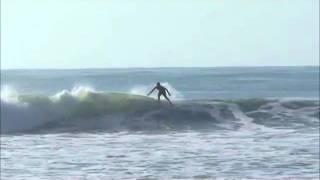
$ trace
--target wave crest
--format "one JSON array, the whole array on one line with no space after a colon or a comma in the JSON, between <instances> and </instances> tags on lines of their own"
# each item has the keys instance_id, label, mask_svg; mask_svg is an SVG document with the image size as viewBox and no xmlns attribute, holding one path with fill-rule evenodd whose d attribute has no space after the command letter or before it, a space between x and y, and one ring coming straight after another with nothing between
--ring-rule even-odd
<instances>
[{"instance_id":1,"label":"wave crest","mask_svg":"<svg viewBox=\"0 0 320 180\"><path fill-rule=\"evenodd\" d=\"M109 93L98 91L89 87L75 87L70 91L64 90L52 96L38 95L21 95L9 88L5 91L1 91L1 133L27 132L76 131L101 130L109 130L113 131L128 130L165 130L194 129L227 129L232 130L249 127L261 128L262 126L286 128L289 126L299 127L300 126L308 126L319 127L319 102L310 100L278 100L256 99L232 100L213 100L189 101L185 100L176 102L173 107L166 102L159 103L152 98L139 95L119 93Z\"/></svg>"}]
</instances>

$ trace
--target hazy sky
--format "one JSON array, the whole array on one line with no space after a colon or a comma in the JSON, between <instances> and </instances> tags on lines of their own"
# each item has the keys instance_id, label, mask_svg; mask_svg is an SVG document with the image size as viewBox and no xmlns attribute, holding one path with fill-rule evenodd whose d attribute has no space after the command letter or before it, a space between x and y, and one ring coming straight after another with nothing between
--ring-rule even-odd
<instances>
[{"instance_id":1,"label":"hazy sky","mask_svg":"<svg viewBox=\"0 0 320 180\"><path fill-rule=\"evenodd\" d=\"M135 67L173 67L224 66L254 66L277 65L319 65L319 0L156 0L1 0L1 69L22 68L90 68Z\"/></svg>"}]
</instances>

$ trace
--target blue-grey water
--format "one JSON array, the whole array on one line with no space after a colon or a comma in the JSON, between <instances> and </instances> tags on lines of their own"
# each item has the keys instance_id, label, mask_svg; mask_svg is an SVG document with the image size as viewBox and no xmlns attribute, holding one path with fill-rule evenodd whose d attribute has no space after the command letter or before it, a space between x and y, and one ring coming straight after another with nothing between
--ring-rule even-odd
<instances>
[{"instance_id":1,"label":"blue-grey water","mask_svg":"<svg viewBox=\"0 0 320 180\"><path fill-rule=\"evenodd\" d=\"M319 179L319 67L227 67L225 68L154 68L114 69L54 70L1 70L1 179L180 179L211 179L215 178L238 179ZM159 104L156 100L156 91L149 97L145 96L159 80L172 94L173 107L163 100Z\"/></svg>"}]
</instances>

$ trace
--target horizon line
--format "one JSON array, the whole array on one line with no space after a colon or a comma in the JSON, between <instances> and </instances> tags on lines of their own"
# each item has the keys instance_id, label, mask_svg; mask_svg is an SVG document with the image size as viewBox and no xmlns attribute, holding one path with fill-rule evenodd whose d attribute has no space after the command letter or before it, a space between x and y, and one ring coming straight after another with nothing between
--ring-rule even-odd
<instances>
[{"instance_id":1,"label":"horizon line","mask_svg":"<svg viewBox=\"0 0 320 180\"><path fill-rule=\"evenodd\" d=\"M176 69L180 68L181 69L200 68L242 68L255 67L259 68L268 67L320 67L320 64L316 65L273 65L253 66L248 65L244 66L192 66L177 66L157 67L133 67L90 67L86 68L82 67L76 68L12 68L0 69L1 71L4 70L77 70L104 69Z\"/></svg>"}]
</instances>

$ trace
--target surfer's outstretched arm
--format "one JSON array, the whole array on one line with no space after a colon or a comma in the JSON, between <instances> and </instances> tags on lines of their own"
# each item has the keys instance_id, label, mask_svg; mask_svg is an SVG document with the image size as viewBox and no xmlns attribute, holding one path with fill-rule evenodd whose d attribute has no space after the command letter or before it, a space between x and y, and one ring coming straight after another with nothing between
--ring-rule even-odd
<instances>
[{"instance_id":1,"label":"surfer's outstretched arm","mask_svg":"<svg viewBox=\"0 0 320 180\"><path fill-rule=\"evenodd\" d=\"M166 95L164 95L165 98L172 106L173 104L170 100ZM168 93L169 93L169 92L168 91Z\"/></svg>"},{"instance_id":2,"label":"surfer's outstretched arm","mask_svg":"<svg viewBox=\"0 0 320 180\"><path fill-rule=\"evenodd\" d=\"M171 95L171 94L166 87L165 89L167 92L170 97Z\"/></svg>"},{"instance_id":3,"label":"surfer's outstretched arm","mask_svg":"<svg viewBox=\"0 0 320 180\"><path fill-rule=\"evenodd\" d=\"M157 88L155 87L146 95L148 96Z\"/></svg>"}]
</instances>

